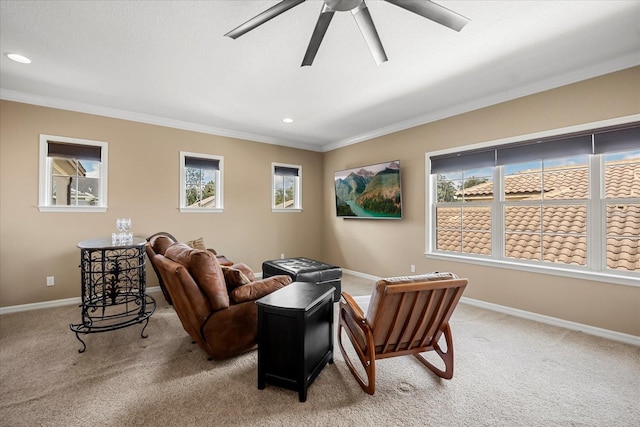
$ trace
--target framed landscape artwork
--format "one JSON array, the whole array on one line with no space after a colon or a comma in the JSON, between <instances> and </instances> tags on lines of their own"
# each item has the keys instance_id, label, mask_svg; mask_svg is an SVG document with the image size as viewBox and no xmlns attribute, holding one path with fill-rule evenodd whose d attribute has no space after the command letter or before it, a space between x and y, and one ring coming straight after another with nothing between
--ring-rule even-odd
<instances>
[{"instance_id":1,"label":"framed landscape artwork","mask_svg":"<svg viewBox=\"0 0 640 427\"><path fill-rule=\"evenodd\" d=\"M402 219L402 198L400 168L400 160L394 160L371 165L358 167L334 172L334 178L336 213L338 217L347 218L388 219Z\"/></svg>"}]
</instances>

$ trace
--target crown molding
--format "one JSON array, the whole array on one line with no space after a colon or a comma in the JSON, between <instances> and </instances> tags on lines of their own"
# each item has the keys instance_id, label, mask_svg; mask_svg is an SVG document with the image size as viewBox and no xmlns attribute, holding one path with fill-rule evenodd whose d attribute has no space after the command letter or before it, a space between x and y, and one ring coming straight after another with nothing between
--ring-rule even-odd
<instances>
[{"instance_id":1,"label":"crown molding","mask_svg":"<svg viewBox=\"0 0 640 427\"><path fill-rule=\"evenodd\" d=\"M45 107L120 119L201 133L281 146L313 151L321 151L321 147L309 144L303 144L291 141L277 139L255 134L247 133L189 122L150 115L96 105L48 97L0 88L0 99Z\"/></svg>"},{"instance_id":2,"label":"crown molding","mask_svg":"<svg viewBox=\"0 0 640 427\"><path fill-rule=\"evenodd\" d=\"M553 89L604 75L640 65L640 53L635 53L603 63L549 78L540 80L507 90L497 94L481 98L404 121L350 138L324 145L322 151L327 152L390 134L476 110Z\"/></svg>"},{"instance_id":3,"label":"crown molding","mask_svg":"<svg viewBox=\"0 0 640 427\"><path fill-rule=\"evenodd\" d=\"M640 65L640 53L635 53L603 63L549 78L536 81L519 87L506 90L496 94L433 112L345 139L321 146L273 138L262 135L247 133L190 122L172 119L90 104L42 96L0 88L0 99L47 107L167 127L207 134L318 152L327 152L415 127L530 95L586 80Z\"/></svg>"}]
</instances>

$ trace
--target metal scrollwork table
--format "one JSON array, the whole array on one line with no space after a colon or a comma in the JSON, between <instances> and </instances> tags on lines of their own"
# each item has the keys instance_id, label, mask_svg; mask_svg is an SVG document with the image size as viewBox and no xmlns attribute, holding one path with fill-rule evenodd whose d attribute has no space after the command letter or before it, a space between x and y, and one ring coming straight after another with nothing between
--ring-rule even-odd
<instances>
[{"instance_id":1,"label":"metal scrollwork table","mask_svg":"<svg viewBox=\"0 0 640 427\"><path fill-rule=\"evenodd\" d=\"M134 238L132 244L122 245L113 245L111 239L92 239L78 243L81 253L81 310L82 321L78 324L70 324L71 331L75 332L77 338L84 346L78 350L82 354L86 349L86 344L78 334L85 334L111 331L137 324L144 323L141 333L141 338L147 338L145 330L156 307L156 300L146 293L145 248L146 239Z\"/></svg>"}]
</instances>

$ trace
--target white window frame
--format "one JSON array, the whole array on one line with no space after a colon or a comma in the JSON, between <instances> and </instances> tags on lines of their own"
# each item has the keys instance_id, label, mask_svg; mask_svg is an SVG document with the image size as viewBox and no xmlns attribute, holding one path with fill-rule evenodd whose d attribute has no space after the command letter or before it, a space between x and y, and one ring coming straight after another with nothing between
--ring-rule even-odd
<instances>
[{"instance_id":1,"label":"white window frame","mask_svg":"<svg viewBox=\"0 0 640 427\"><path fill-rule=\"evenodd\" d=\"M180 151L180 181L179 204L179 211L182 213L222 213L224 210L224 196L223 191L224 187L223 183L224 171L224 156L206 154L182 151ZM216 172L215 189L215 193L216 199L215 208L192 207L186 207L186 172L185 159L186 157L218 161L219 168Z\"/></svg>"},{"instance_id":2,"label":"white window frame","mask_svg":"<svg viewBox=\"0 0 640 427\"><path fill-rule=\"evenodd\" d=\"M300 165L287 164L283 163L272 162L271 169L271 202L272 212L282 213L283 212L302 212L302 166ZM276 207L275 198L276 172L275 174L276 167L284 167L298 170L298 175L294 180L294 206L291 208Z\"/></svg>"},{"instance_id":3,"label":"white window frame","mask_svg":"<svg viewBox=\"0 0 640 427\"><path fill-rule=\"evenodd\" d=\"M507 231L504 223L506 207L524 207L528 206L539 207L543 213L545 209L555 206L562 206L571 205L584 207L586 214L586 240L599 230L589 228L593 216L598 217L599 213L597 209L593 209L590 203L590 197L594 195L593 187L597 186L597 182L593 178L590 167L592 166L593 158L598 156L588 155L586 168L590 178L587 198L563 199L553 199L542 196L540 199L532 200L525 200L509 201L505 200L504 188L502 188L498 210L500 214L498 225L500 233L500 241L503 245L500 254L501 259L520 262L541 264L547 265L548 261L541 260L539 261L533 260L529 261L521 259L507 257L504 249ZM588 268L592 270L597 270L599 269L593 262L597 255L597 251L590 246L590 242L586 242L588 250L584 266L572 264L560 264L565 268L574 269L572 268L581 269ZM505 172L505 166L496 167L501 184L504 186L506 177ZM541 219L540 226L540 230L536 232L526 232L523 234L540 234L542 244L545 232L542 226L543 224ZM540 171L542 178L541 189L544 189L544 180L546 171L544 166L545 162L543 160ZM542 258L544 253L540 253ZM592 229L592 233L588 232Z\"/></svg>"},{"instance_id":4,"label":"white window frame","mask_svg":"<svg viewBox=\"0 0 640 427\"><path fill-rule=\"evenodd\" d=\"M462 262L493 267L506 268L573 278L602 281L623 285L640 286L640 274L634 272L606 269L606 239L604 238L606 205L607 201L603 196L604 174L604 155L590 155L588 164L590 177L589 190L589 198L587 202L587 239L588 255L586 267L574 265L512 259L504 257L504 208L505 204L503 183L504 179L504 166L494 166L494 199L492 203L492 257L472 254L441 251L435 249L436 228L435 205L437 201L437 177L431 174L431 157L439 155L515 143L527 140L541 139L553 136L630 123L640 120L640 114L630 116L521 136L425 153L425 257L431 259ZM635 199L624 199L628 203L636 203ZM569 199L560 203L572 203Z\"/></svg>"},{"instance_id":5,"label":"white window frame","mask_svg":"<svg viewBox=\"0 0 640 427\"><path fill-rule=\"evenodd\" d=\"M461 208L464 213L464 208L472 208L476 207L483 208L492 207L495 202L494 200L490 201L470 202L467 201L459 202L440 202L437 206L442 207ZM493 209L491 209L492 215L491 223L492 225L491 232L492 246L491 244L492 254L495 249L495 237L493 232L494 228L494 220ZM435 197L434 204L437 199L437 174L434 178L435 192ZM472 254L475 256L490 258L492 255ZM493 175L494 191L495 189L495 179L496 177L495 170L493 170ZM435 215L433 215L434 219L433 227L435 236L436 225L435 220ZM465 230L462 226L460 229L461 233L461 238ZM463 176L463 183L465 180Z\"/></svg>"},{"instance_id":6,"label":"white window frame","mask_svg":"<svg viewBox=\"0 0 640 427\"><path fill-rule=\"evenodd\" d=\"M39 136L39 199L38 208L40 212L85 212L102 213L107 211L108 203L107 197L108 193L108 142L41 134ZM48 146L49 142L55 143L56 142L89 146L96 146L101 148L101 161L99 176L99 186L98 205L94 206L59 206L50 204L52 196L52 177L53 159L48 156Z\"/></svg>"}]
</instances>

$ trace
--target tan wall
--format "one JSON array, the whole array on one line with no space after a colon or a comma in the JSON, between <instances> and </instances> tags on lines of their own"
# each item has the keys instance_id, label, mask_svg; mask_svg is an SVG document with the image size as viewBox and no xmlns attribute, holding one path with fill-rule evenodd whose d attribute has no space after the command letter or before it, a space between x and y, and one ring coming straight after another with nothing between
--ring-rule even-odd
<instances>
[{"instance_id":1,"label":"tan wall","mask_svg":"<svg viewBox=\"0 0 640 427\"><path fill-rule=\"evenodd\" d=\"M262 260L276 258L281 254L318 258L351 270L378 276L409 274L409 264L415 264L418 272L451 270L472 280L464 296L629 334L640 335L640 288L425 258L425 152L532 133L640 113L640 68L634 68L374 139L322 154L294 149L4 101L0 105L0 307L80 296L77 241L98 236L109 236L119 215L132 217L134 234L144 236L163 229L183 240L203 236L208 244L236 260L241 260L260 271ZM38 137L40 133L105 141L109 143L109 210L103 214L38 212ZM403 220L347 220L335 218L333 171L394 159L401 159L404 214ZM225 155L225 211L221 214L181 214L177 211L179 150ZM270 210L270 165L272 161L303 165L303 214L273 214ZM45 276L55 275L56 286L45 287ZM158 283L151 271L147 280L151 287Z\"/></svg>"},{"instance_id":2,"label":"tan wall","mask_svg":"<svg viewBox=\"0 0 640 427\"><path fill-rule=\"evenodd\" d=\"M157 231L168 231L182 241L203 236L206 243L235 261L247 262L255 271L261 271L261 262L281 255L321 258L321 229L323 201L320 190L323 177L321 153L211 135L12 102L2 101L0 105L0 307L76 297L80 294L79 250L75 245L81 240L112 235L117 217L131 217L135 236L145 237ZM109 142L108 209L106 213L43 213L38 210L38 177L39 137L40 133ZM179 184L179 154L180 150L224 156L224 212L220 214L181 214L178 210ZM271 165L272 161L301 165L303 170L303 213L271 213ZM155 274L149 266L147 277L149 286L157 286ZM46 276L55 276L55 287L45 287Z\"/></svg>"},{"instance_id":3,"label":"tan wall","mask_svg":"<svg viewBox=\"0 0 640 427\"><path fill-rule=\"evenodd\" d=\"M432 271L452 271L471 280L465 293L467 297L589 325L640 336L640 287L619 285L455 262L425 258L425 156L427 152L560 128L640 113L640 67L631 69L534 95L410 129L325 153L324 162L324 260L354 270L378 276L410 275L410 265L415 264L417 273ZM399 221L337 219L335 215L333 183L333 171L396 159L401 161L403 196L403 219Z\"/></svg>"}]
</instances>

